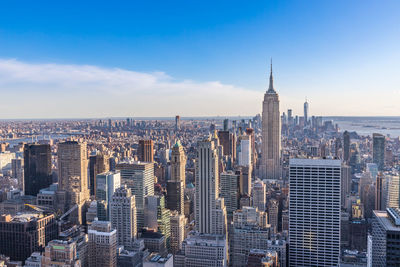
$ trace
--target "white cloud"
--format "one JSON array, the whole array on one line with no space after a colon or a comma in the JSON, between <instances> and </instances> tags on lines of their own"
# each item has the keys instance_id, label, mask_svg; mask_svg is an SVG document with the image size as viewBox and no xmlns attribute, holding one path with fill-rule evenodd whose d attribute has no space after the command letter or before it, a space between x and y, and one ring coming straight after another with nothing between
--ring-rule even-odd
<instances>
[{"instance_id":1,"label":"white cloud","mask_svg":"<svg viewBox=\"0 0 400 267\"><path fill-rule=\"evenodd\" d=\"M190 80L178 81L162 72L146 73L114 68L105 68L88 65L42 64L22 62L14 59L8 60L0 60L0 92L5 100L4 105L0 105L0 118L34 118L57 117L91 117L114 116L172 116L178 114L185 116L230 115L253 115L260 112L263 92L252 91L230 85L223 84L217 81L205 82L198 82Z\"/></svg>"}]
</instances>

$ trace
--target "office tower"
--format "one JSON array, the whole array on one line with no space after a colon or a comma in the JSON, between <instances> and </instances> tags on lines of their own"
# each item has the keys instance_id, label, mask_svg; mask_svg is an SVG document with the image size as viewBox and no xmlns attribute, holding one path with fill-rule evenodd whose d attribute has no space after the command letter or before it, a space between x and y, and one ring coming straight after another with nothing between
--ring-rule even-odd
<instances>
[{"instance_id":1,"label":"office tower","mask_svg":"<svg viewBox=\"0 0 400 267\"><path fill-rule=\"evenodd\" d=\"M82 223L82 214L81 210L84 203L90 198L89 194L87 174L87 169L88 165L87 160L87 152L86 143L79 143L76 141L67 141L58 144L58 170L59 174L58 176L59 182L57 195L59 211L60 209L63 213L77 204L78 212L76 220L78 223Z\"/></svg>"},{"instance_id":2,"label":"office tower","mask_svg":"<svg viewBox=\"0 0 400 267\"><path fill-rule=\"evenodd\" d=\"M186 158L184 150L179 140L178 140L172 149L171 156L171 162L170 160L171 168L171 179L167 183L167 208L171 210L175 210L184 215L184 190L186 186L185 177Z\"/></svg>"},{"instance_id":3,"label":"office tower","mask_svg":"<svg viewBox=\"0 0 400 267\"><path fill-rule=\"evenodd\" d=\"M252 192L252 177L251 175L252 171L252 167L238 166L234 169L236 169L235 173L239 175L240 175L240 181L239 190L240 194L242 197L246 196L250 196Z\"/></svg>"},{"instance_id":4,"label":"office tower","mask_svg":"<svg viewBox=\"0 0 400 267\"><path fill-rule=\"evenodd\" d=\"M223 172L220 174L221 190L220 194L223 199L224 199L226 207L226 209L228 217L230 217L234 214L232 213L239 208L239 204L240 194L239 190L240 184L240 171L239 173L231 171L226 171L228 172Z\"/></svg>"},{"instance_id":5,"label":"office tower","mask_svg":"<svg viewBox=\"0 0 400 267\"><path fill-rule=\"evenodd\" d=\"M76 249L77 257L80 261L82 267L87 267L88 265L88 236L85 232L86 227L84 226L77 226L75 225L70 228L69 228L64 231L59 233L59 235L58 240L62 241L75 242L76 246Z\"/></svg>"},{"instance_id":6,"label":"office tower","mask_svg":"<svg viewBox=\"0 0 400 267\"><path fill-rule=\"evenodd\" d=\"M28 144L24 146L24 179L25 195L29 195L36 196L39 192L40 189L48 187L52 184L51 159L51 152L50 145Z\"/></svg>"},{"instance_id":7,"label":"office tower","mask_svg":"<svg viewBox=\"0 0 400 267\"><path fill-rule=\"evenodd\" d=\"M176 210L171 213L170 220L170 228L171 226L170 234L171 232L170 241L170 249L171 253L176 254L182 247L182 243L185 238L185 230L186 222L187 220L183 214L179 214Z\"/></svg>"},{"instance_id":8,"label":"office tower","mask_svg":"<svg viewBox=\"0 0 400 267\"><path fill-rule=\"evenodd\" d=\"M174 266L177 267L193 266L200 267L207 267L211 266L226 267L228 262L227 245L226 241L225 236L221 235L214 235L194 233L187 238L183 241L182 245L182 249L179 254L175 255L174 262Z\"/></svg>"},{"instance_id":9,"label":"office tower","mask_svg":"<svg viewBox=\"0 0 400 267\"><path fill-rule=\"evenodd\" d=\"M176 131L180 130L181 126L180 125L180 117L178 114L175 118L175 130L178 130Z\"/></svg>"},{"instance_id":10,"label":"office tower","mask_svg":"<svg viewBox=\"0 0 400 267\"><path fill-rule=\"evenodd\" d=\"M261 179L280 179L280 151L281 139L280 120L279 101L279 97L274 88L273 83L272 66L271 62L271 70L269 84L269 88L264 96L262 116L262 149L261 172Z\"/></svg>"},{"instance_id":11,"label":"office tower","mask_svg":"<svg viewBox=\"0 0 400 267\"><path fill-rule=\"evenodd\" d=\"M98 210L97 214L100 221L106 221L110 219L110 215L111 211L109 207L110 205L111 199L116 189L121 186L121 173L114 171L115 172L111 171L107 172L101 173L96 176L96 197Z\"/></svg>"},{"instance_id":12,"label":"office tower","mask_svg":"<svg viewBox=\"0 0 400 267\"><path fill-rule=\"evenodd\" d=\"M120 171L121 175L122 183L127 185L127 187L131 189L133 195L135 196L137 213L137 226L139 231L144 225L144 205L146 197L154 195L154 164L152 163L134 162L136 163L121 163L116 165L116 169Z\"/></svg>"},{"instance_id":13,"label":"office tower","mask_svg":"<svg viewBox=\"0 0 400 267\"><path fill-rule=\"evenodd\" d=\"M288 123L291 127L293 125L293 121L294 119L292 115L292 109L288 109L287 114L288 112Z\"/></svg>"},{"instance_id":14,"label":"office tower","mask_svg":"<svg viewBox=\"0 0 400 267\"><path fill-rule=\"evenodd\" d=\"M111 216L110 216L112 227L117 230L118 245L122 245L126 248L130 248L135 240L137 235L137 221L136 214L135 197L132 193L130 189L125 185L115 190L110 202Z\"/></svg>"},{"instance_id":15,"label":"office tower","mask_svg":"<svg viewBox=\"0 0 400 267\"><path fill-rule=\"evenodd\" d=\"M373 162L377 164L378 166L378 170L381 171L384 169L385 157L385 136L381 134L375 133L373 135Z\"/></svg>"},{"instance_id":16,"label":"office tower","mask_svg":"<svg viewBox=\"0 0 400 267\"><path fill-rule=\"evenodd\" d=\"M103 221L94 221L90 227L88 231L89 241L89 267L101 266L108 267L117 267L117 230L111 228L111 222Z\"/></svg>"},{"instance_id":17,"label":"office tower","mask_svg":"<svg viewBox=\"0 0 400 267\"><path fill-rule=\"evenodd\" d=\"M350 157L350 133L347 131L346 130L343 134L343 160L345 163L349 163Z\"/></svg>"},{"instance_id":18,"label":"office tower","mask_svg":"<svg viewBox=\"0 0 400 267\"><path fill-rule=\"evenodd\" d=\"M47 243L51 240L57 237L57 224L54 215L35 212L34 213L24 212L14 216L8 215L0 215L0 253L8 256L13 260L23 261L36 251L43 251Z\"/></svg>"},{"instance_id":19,"label":"office tower","mask_svg":"<svg viewBox=\"0 0 400 267\"><path fill-rule=\"evenodd\" d=\"M107 155L101 154L97 154L95 155L91 155L89 158L89 177L90 191L90 195L95 195L96 191L96 178L97 174L103 173L109 171L110 169L110 165L109 158Z\"/></svg>"},{"instance_id":20,"label":"office tower","mask_svg":"<svg viewBox=\"0 0 400 267\"><path fill-rule=\"evenodd\" d=\"M152 140L139 140L138 153L138 160L144 162L154 162L154 145Z\"/></svg>"},{"instance_id":21,"label":"office tower","mask_svg":"<svg viewBox=\"0 0 400 267\"><path fill-rule=\"evenodd\" d=\"M165 238L165 247L169 248L170 236L170 212L165 206L165 197L162 195L155 195L153 196L147 196L145 199L144 222L144 227L153 231L161 233Z\"/></svg>"},{"instance_id":22,"label":"office tower","mask_svg":"<svg viewBox=\"0 0 400 267\"><path fill-rule=\"evenodd\" d=\"M400 266L400 255L399 251L400 241L400 210L397 208L387 208L386 211L374 211L374 215L372 225L372 245L370 248L372 259L372 266Z\"/></svg>"},{"instance_id":23,"label":"office tower","mask_svg":"<svg viewBox=\"0 0 400 267\"><path fill-rule=\"evenodd\" d=\"M223 129L224 131L228 131L229 127L229 120L228 119L224 119L223 124Z\"/></svg>"},{"instance_id":24,"label":"office tower","mask_svg":"<svg viewBox=\"0 0 400 267\"><path fill-rule=\"evenodd\" d=\"M346 199L350 194L351 192L352 179L351 172L351 167L347 165L343 164L342 163L341 186L341 199L342 207L345 207Z\"/></svg>"},{"instance_id":25,"label":"office tower","mask_svg":"<svg viewBox=\"0 0 400 267\"><path fill-rule=\"evenodd\" d=\"M226 156L231 156L233 162L236 158L236 139L234 134L229 132L230 131L218 131L218 138L220 143L223 148L223 155Z\"/></svg>"},{"instance_id":26,"label":"office tower","mask_svg":"<svg viewBox=\"0 0 400 267\"><path fill-rule=\"evenodd\" d=\"M78 258L77 253L76 243L74 242L57 240L53 240L48 243L45 249L42 259L41 266L44 267L78 267L83 266L81 262Z\"/></svg>"},{"instance_id":27,"label":"office tower","mask_svg":"<svg viewBox=\"0 0 400 267\"><path fill-rule=\"evenodd\" d=\"M287 267L287 241L280 239L274 239L270 240L267 240L268 245L268 249L274 251L278 253L279 263L280 264L276 266L285 267Z\"/></svg>"},{"instance_id":28,"label":"office tower","mask_svg":"<svg viewBox=\"0 0 400 267\"><path fill-rule=\"evenodd\" d=\"M18 188L22 190L22 191L26 191L24 189L24 163L23 159L19 158L17 158L11 160L12 170L12 178L16 179L18 182Z\"/></svg>"},{"instance_id":29,"label":"office tower","mask_svg":"<svg viewBox=\"0 0 400 267\"><path fill-rule=\"evenodd\" d=\"M210 138L198 142L197 149L197 156L195 164L195 184L196 182L195 191L195 212L196 230L201 233L210 234L216 234L221 229L226 228L226 214L225 217L225 226L217 225L219 213L217 209L217 202L219 194L219 182L218 175L219 171L218 160L218 150L214 141Z\"/></svg>"},{"instance_id":30,"label":"office tower","mask_svg":"<svg viewBox=\"0 0 400 267\"><path fill-rule=\"evenodd\" d=\"M264 212L266 208L266 184L262 181L258 180L258 181L254 183L253 190L252 189L253 203L253 207L259 208L257 209Z\"/></svg>"},{"instance_id":31,"label":"office tower","mask_svg":"<svg viewBox=\"0 0 400 267\"><path fill-rule=\"evenodd\" d=\"M386 209L385 188L385 178L383 174L381 173L379 173L376 180L375 193L375 210L384 210Z\"/></svg>"},{"instance_id":32,"label":"office tower","mask_svg":"<svg viewBox=\"0 0 400 267\"><path fill-rule=\"evenodd\" d=\"M154 252L158 253L162 255L167 255L166 242L164 235L159 232L153 231L155 230L149 230L144 228L141 230L140 239L144 241L144 245L147 250L151 253Z\"/></svg>"},{"instance_id":33,"label":"office tower","mask_svg":"<svg viewBox=\"0 0 400 267\"><path fill-rule=\"evenodd\" d=\"M253 170L256 162L257 157L257 153L255 143L255 133L254 129L250 128L247 128L246 130L246 134L250 137L250 141L251 155L251 164Z\"/></svg>"},{"instance_id":34,"label":"office tower","mask_svg":"<svg viewBox=\"0 0 400 267\"><path fill-rule=\"evenodd\" d=\"M251 137L247 135L243 135L238 138L238 142L241 144L238 147L238 154L237 152L238 158L238 165L241 166L247 166L247 167L251 166L252 163L251 158L252 153L251 148Z\"/></svg>"},{"instance_id":35,"label":"office tower","mask_svg":"<svg viewBox=\"0 0 400 267\"><path fill-rule=\"evenodd\" d=\"M231 254L230 261L233 266L245 266L247 261L248 256L251 249L267 249L268 242L266 242L270 237L270 229L264 220L266 219L265 212L258 212L256 208L247 207L242 210L235 211L233 219L233 230L230 232L231 246L230 250Z\"/></svg>"},{"instance_id":36,"label":"office tower","mask_svg":"<svg viewBox=\"0 0 400 267\"><path fill-rule=\"evenodd\" d=\"M291 159L289 162L289 189L290 193L289 198L289 266L338 266L340 255L340 202L341 186L340 182L341 178L341 160L311 159Z\"/></svg>"},{"instance_id":37,"label":"office tower","mask_svg":"<svg viewBox=\"0 0 400 267\"><path fill-rule=\"evenodd\" d=\"M269 224L271 225L271 229L274 233L277 232L278 228L278 218L279 204L278 200L274 199L270 199L268 206L268 212Z\"/></svg>"},{"instance_id":38,"label":"office tower","mask_svg":"<svg viewBox=\"0 0 400 267\"><path fill-rule=\"evenodd\" d=\"M399 196L400 192L400 182L399 175L397 174L393 175L386 175L386 177L385 177L388 181L387 180L388 186L387 199L386 206L388 207L395 208L399 208L400 200Z\"/></svg>"},{"instance_id":39,"label":"office tower","mask_svg":"<svg viewBox=\"0 0 400 267\"><path fill-rule=\"evenodd\" d=\"M307 98L304 104L304 124L305 126L308 125L308 120L309 120L308 116L309 108L309 103L307 102Z\"/></svg>"}]
</instances>

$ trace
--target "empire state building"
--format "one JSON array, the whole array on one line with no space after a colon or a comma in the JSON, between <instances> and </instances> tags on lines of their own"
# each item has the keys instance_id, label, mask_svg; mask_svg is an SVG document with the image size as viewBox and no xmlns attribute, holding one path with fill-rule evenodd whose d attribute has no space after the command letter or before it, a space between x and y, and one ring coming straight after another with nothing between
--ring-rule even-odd
<instances>
[{"instance_id":1,"label":"empire state building","mask_svg":"<svg viewBox=\"0 0 400 267\"><path fill-rule=\"evenodd\" d=\"M261 173L261 179L279 179L281 171L280 164L280 155L281 137L280 120L279 101L279 97L273 86L272 63L271 64L271 69L269 83L269 87L267 91L264 96L263 104L262 119L262 150Z\"/></svg>"}]
</instances>

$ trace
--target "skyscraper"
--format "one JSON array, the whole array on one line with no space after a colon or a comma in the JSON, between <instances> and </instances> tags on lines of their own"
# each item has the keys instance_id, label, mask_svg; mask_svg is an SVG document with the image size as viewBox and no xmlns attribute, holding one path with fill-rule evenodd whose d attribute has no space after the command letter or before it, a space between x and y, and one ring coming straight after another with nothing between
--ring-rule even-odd
<instances>
[{"instance_id":1,"label":"skyscraper","mask_svg":"<svg viewBox=\"0 0 400 267\"><path fill-rule=\"evenodd\" d=\"M258 208L259 211L265 211L266 207L266 186L264 182L262 181L256 181L258 182L254 183L253 190L252 189L253 203L253 207Z\"/></svg>"},{"instance_id":2,"label":"skyscraper","mask_svg":"<svg viewBox=\"0 0 400 267\"><path fill-rule=\"evenodd\" d=\"M121 173L114 171L115 172L111 171L107 172L101 173L96 176L96 197L98 210L97 215L100 220L106 221L110 220L111 211L109 207L112 197L116 189L121 186Z\"/></svg>"},{"instance_id":3,"label":"skyscraper","mask_svg":"<svg viewBox=\"0 0 400 267\"><path fill-rule=\"evenodd\" d=\"M195 184L196 182L195 191L195 210L196 230L201 233L208 234L217 234L224 226L219 225L220 223L224 223L226 229L226 213L225 216L225 221L218 218L221 214L219 211L218 202L219 191L218 166L218 150L214 141L209 136L207 139L198 142L197 151L197 156L195 166ZM220 202L224 206L223 201Z\"/></svg>"},{"instance_id":4,"label":"skyscraper","mask_svg":"<svg viewBox=\"0 0 400 267\"><path fill-rule=\"evenodd\" d=\"M350 133L347 131L346 130L343 134L343 159L345 163L349 163L350 157Z\"/></svg>"},{"instance_id":5,"label":"skyscraper","mask_svg":"<svg viewBox=\"0 0 400 267\"><path fill-rule=\"evenodd\" d=\"M50 145L28 144L24 146L24 179L25 195L30 195L35 196L39 193L40 189L46 188L52 184L51 159L51 150Z\"/></svg>"},{"instance_id":6,"label":"skyscraper","mask_svg":"<svg viewBox=\"0 0 400 267\"><path fill-rule=\"evenodd\" d=\"M182 247L182 243L185 238L185 231L186 221L187 221L184 215L179 213L175 211L174 210L171 214L170 221L171 232L170 243L171 253L176 254Z\"/></svg>"},{"instance_id":7,"label":"skyscraper","mask_svg":"<svg viewBox=\"0 0 400 267\"><path fill-rule=\"evenodd\" d=\"M95 155L91 155L89 158L89 177L90 191L90 195L95 195L96 191L96 176L101 173L106 172L110 170L109 158L107 155L101 154L97 154Z\"/></svg>"},{"instance_id":8,"label":"skyscraper","mask_svg":"<svg viewBox=\"0 0 400 267\"><path fill-rule=\"evenodd\" d=\"M178 114L175 118L175 129L176 131L180 130L180 117Z\"/></svg>"},{"instance_id":9,"label":"skyscraper","mask_svg":"<svg viewBox=\"0 0 400 267\"><path fill-rule=\"evenodd\" d=\"M110 267L117 267L117 230L111 228L111 222L105 221L94 221L89 228L88 232L89 240L89 267L99 266Z\"/></svg>"},{"instance_id":10,"label":"skyscraper","mask_svg":"<svg viewBox=\"0 0 400 267\"><path fill-rule=\"evenodd\" d=\"M273 83L272 66L271 62L271 70L270 74L269 87L267 91L264 96L262 116L262 150L261 173L261 178L266 179L279 179L281 170L280 169L280 153L281 139L280 120L279 101L279 97L274 88Z\"/></svg>"},{"instance_id":11,"label":"skyscraper","mask_svg":"<svg viewBox=\"0 0 400 267\"><path fill-rule=\"evenodd\" d=\"M309 103L307 102L307 98L304 104L304 124L305 126L308 125L308 121L309 117L308 119L309 107Z\"/></svg>"},{"instance_id":12,"label":"skyscraper","mask_svg":"<svg viewBox=\"0 0 400 267\"><path fill-rule=\"evenodd\" d=\"M82 223L82 214L81 209L84 204L90 197L88 188L87 169L88 165L87 156L87 150L86 143L80 143L76 141L68 141L58 144L58 162L59 182L57 194L58 207L61 211L65 211L71 208L75 205L78 207L77 222Z\"/></svg>"},{"instance_id":13,"label":"skyscraper","mask_svg":"<svg viewBox=\"0 0 400 267\"><path fill-rule=\"evenodd\" d=\"M381 134L375 133L373 135L373 162L377 164L379 172L380 171L382 171L384 167L385 159L385 136Z\"/></svg>"},{"instance_id":14,"label":"skyscraper","mask_svg":"<svg viewBox=\"0 0 400 267\"><path fill-rule=\"evenodd\" d=\"M178 140L174 146L173 146L171 154L171 179L167 183L167 208L171 210L177 210L180 214L184 214L184 190L186 186L185 179L186 156L183 147Z\"/></svg>"},{"instance_id":15,"label":"skyscraper","mask_svg":"<svg viewBox=\"0 0 400 267\"><path fill-rule=\"evenodd\" d=\"M218 136L220 143L223 148L223 155L226 156L231 156L232 160L234 161L236 158L236 143L235 136L234 134L229 132L230 131L218 131Z\"/></svg>"},{"instance_id":16,"label":"skyscraper","mask_svg":"<svg viewBox=\"0 0 400 267\"><path fill-rule=\"evenodd\" d=\"M239 208L240 188L240 172L236 173L232 171L226 171L228 172L223 172L220 174L221 190L221 197L224 198L225 203L226 207L227 213L229 217L233 215L233 212Z\"/></svg>"},{"instance_id":17,"label":"skyscraper","mask_svg":"<svg viewBox=\"0 0 400 267\"><path fill-rule=\"evenodd\" d=\"M137 234L137 222L136 213L135 196L131 194L131 190L125 185L116 190L113 195L111 201L110 205L111 211L111 219L112 227L117 230L118 245L122 245L126 248L130 248L136 238Z\"/></svg>"},{"instance_id":18,"label":"skyscraper","mask_svg":"<svg viewBox=\"0 0 400 267\"><path fill-rule=\"evenodd\" d=\"M340 215L341 207L340 203L341 191L341 160L307 159L291 159L289 163L289 229L289 266L338 266L340 257Z\"/></svg>"},{"instance_id":19,"label":"skyscraper","mask_svg":"<svg viewBox=\"0 0 400 267\"><path fill-rule=\"evenodd\" d=\"M137 226L139 231L144 225L144 205L146 197L154 195L154 163L133 162L135 163L121 163L117 164L116 169L120 171L121 175L122 183L127 185L127 187L131 189L133 195L135 196L137 213Z\"/></svg>"},{"instance_id":20,"label":"skyscraper","mask_svg":"<svg viewBox=\"0 0 400 267\"><path fill-rule=\"evenodd\" d=\"M386 211L374 211L373 214L374 214L372 224L372 247L369 248L373 251L368 252L372 258L372 266L400 266L400 255L399 251L400 241L400 210L397 208L387 208Z\"/></svg>"},{"instance_id":21,"label":"skyscraper","mask_svg":"<svg viewBox=\"0 0 400 267\"><path fill-rule=\"evenodd\" d=\"M138 157L139 161L146 162L154 162L154 145L152 140L139 140L138 153Z\"/></svg>"}]
</instances>

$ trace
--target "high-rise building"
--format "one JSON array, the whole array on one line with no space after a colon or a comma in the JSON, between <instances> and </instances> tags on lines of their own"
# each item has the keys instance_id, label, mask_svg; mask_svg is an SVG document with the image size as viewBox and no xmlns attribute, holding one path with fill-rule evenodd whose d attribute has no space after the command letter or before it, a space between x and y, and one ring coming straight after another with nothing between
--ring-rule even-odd
<instances>
[{"instance_id":1,"label":"high-rise building","mask_svg":"<svg viewBox=\"0 0 400 267\"><path fill-rule=\"evenodd\" d=\"M171 210L177 210L180 214L184 214L184 190L186 186L185 177L186 158L184 150L182 146L178 140L174 146L173 146L171 154L171 179L167 183L167 208Z\"/></svg>"},{"instance_id":2,"label":"high-rise building","mask_svg":"<svg viewBox=\"0 0 400 267\"><path fill-rule=\"evenodd\" d=\"M109 207L110 205L111 199L116 189L121 186L121 174L116 171L111 171L102 173L96 175L96 191L97 209L98 207L97 213L98 219L104 221L110 220L111 211Z\"/></svg>"},{"instance_id":3,"label":"high-rise building","mask_svg":"<svg viewBox=\"0 0 400 267\"><path fill-rule=\"evenodd\" d=\"M169 248L170 240L170 229L171 231L170 222L170 212L165 206L165 197L162 195L155 195L153 196L147 196L145 199L144 222L144 226L148 229L161 233L164 237L165 243L165 247Z\"/></svg>"},{"instance_id":4,"label":"high-rise building","mask_svg":"<svg viewBox=\"0 0 400 267\"><path fill-rule=\"evenodd\" d=\"M385 210L386 208L386 202L385 195L386 197L385 190L385 178L383 174L381 173L379 173L376 179L375 194L375 210Z\"/></svg>"},{"instance_id":5,"label":"high-rise building","mask_svg":"<svg viewBox=\"0 0 400 267\"><path fill-rule=\"evenodd\" d=\"M269 87L267 91L264 96L262 116L262 149L261 172L261 178L266 179L279 179L281 174L280 159L281 133L280 120L279 101L279 97L273 86L272 63L271 64L271 70L269 83Z\"/></svg>"},{"instance_id":6,"label":"high-rise building","mask_svg":"<svg viewBox=\"0 0 400 267\"><path fill-rule=\"evenodd\" d=\"M108 267L117 267L117 230L112 228L110 222L106 221L94 221L89 228L88 232L89 240L89 267L101 266Z\"/></svg>"},{"instance_id":7,"label":"high-rise building","mask_svg":"<svg viewBox=\"0 0 400 267\"><path fill-rule=\"evenodd\" d=\"M252 189L253 203L253 207L259 208L257 209L264 212L266 208L266 184L262 181L258 180L258 181L254 183L253 190Z\"/></svg>"},{"instance_id":8,"label":"high-rise building","mask_svg":"<svg viewBox=\"0 0 400 267\"><path fill-rule=\"evenodd\" d=\"M125 185L115 190L110 203L111 215L110 220L111 218L112 227L117 230L118 245L122 245L126 248L131 248L134 241L135 241L137 234L137 223L136 214L135 197L132 193L130 189Z\"/></svg>"},{"instance_id":9,"label":"high-rise building","mask_svg":"<svg viewBox=\"0 0 400 267\"><path fill-rule=\"evenodd\" d=\"M387 181L388 187L387 192L387 196L386 207L396 208L400 208L400 179L398 174L393 174L395 175L386 175L385 178Z\"/></svg>"},{"instance_id":10,"label":"high-rise building","mask_svg":"<svg viewBox=\"0 0 400 267\"><path fill-rule=\"evenodd\" d=\"M185 238L185 230L186 222L187 220L183 214L179 214L176 210L171 213L170 222L171 231L170 242L170 249L173 254L176 254L181 248L182 250L182 243Z\"/></svg>"},{"instance_id":11,"label":"high-rise building","mask_svg":"<svg viewBox=\"0 0 400 267\"><path fill-rule=\"evenodd\" d=\"M223 172L220 174L221 190L220 194L221 196L224 200L225 201L226 209L228 217L230 217L234 214L232 213L239 208L240 190L240 172L226 171L228 172Z\"/></svg>"},{"instance_id":12,"label":"high-rise building","mask_svg":"<svg viewBox=\"0 0 400 267\"><path fill-rule=\"evenodd\" d=\"M309 104L307 100L307 98L304 104L304 124L305 126L308 125L308 121L309 119L308 114L309 116L308 112L309 114Z\"/></svg>"},{"instance_id":13,"label":"high-rise building","mask_svg":"<svg viewBox=\"0 0 400 267\"><path fill-rule=\"evenodd\" d=\"M139 140L138 153L138 160L144 162L154 162L154 145L152 140Z\"/></svg>"},{"instance_id":14,"label":"high-rise building","mask_svg":"<svg viewBox=\"0 0 400 267\"><path fill-rule=\"evenodd\" d=\"M274 199L270 199L268 206L268 213L269 223L271 226L272 233L273 232L277 232L278 230L278 218L279 204L278 200Z\"/></svg>"},{"instance_id":15,"label":"high-rise building","mask_svg":"<svg viewBox=\"0 0 400 267\"><path fill-rule=\"evenodd\" d=\"M372 258L372 266L400 266L400 254L399 250L400 242L400 210L397 208L387 208L386 211L373 211L374 215L372 223L372 246L369 248L372 249L370 254Z\"/></svg>"},{"instance_id":16,"label":"high-rise building","mask_svg":"<svg viewBox=\"0 0 400 267\"><path fill-rule=\"evenodd\" d=\"M385 136L381 134L375 133L373 135L373 162L377 164L379 172L380 170L381 172L384 168L385 158Z\"/></svg>"},{"instance_id":17,"label":"high-rise building","mask_svg":"<svg viewBox=\"0 0 400 267\"><path fill-rule=\"evenodd\" d=\"M226 156L230 156L232 159L232 161L235 161L236 157L236 139L234 134L228 131L224 131L218 131L218 136L220 143L223 148L223 155Z\"/></svg>"},{"instance_id":18,"label":"high-rise building","mask_svg":"<svg viewBox=\"0 0 400 267\"><path fill-rule=\"evenodd\" d=\"M116 169L120 171L121 175L122 183L127 185L127 187L131 189L133 195L135 196L137 213L137 226L139 231L144 225L144 209L145 197L154 195L154 163L135 162L133 163L120 163L116 165Z\"/></svg>"},{"instance_id":19,"label":"high-rise building","mask_svg":"<svg viewBox=\"0 0 400 267\"><path fill-rule=\"evenodd\" d=\"M110 169L109 158L107 155L101 154L97 154L95 155L91 155L89 158L89 177L90 191L90 195L95 195L96 191L96 178L97 174L103 173L109 171Z\"/></svg>"},{"instance_id":20,"label":"high-rise building","mask_svg":"<svg viewBox=\"0 0 400 267\"><path fill-rule=\"evenodd\" d=\"M219 172L218 165L218 150L213 140L210 138L198 142L195 174L196 177L195 182L196 183L195 190L195 212L196 230L201 233L208 234L217 234L220 229L226 228L226 213L225 216L225 225L223 226L217 224L221 221L218 217L220 214L217 208L217 202L219 195L219 181L218 176Z\"/></svg>"},{"instance_id":21,"label":"high-rise building","mask_svg":"<svg viewBox=\"0 0 400 267\"><path fill-rule=\"evenodd\" d=\"M24 160L20 158L16 158L11 160L12 170L12 177L18 181L18 188L25 192L24 179Z\"/></svg>"},{"instance_id":22,"label":"high-rise building","mask_svg":"<svg viewBox=\"0 0 400 267\"><path fill-rule=\"evenodd\" d=\"M47 243L51 240L57 238L57 224L53 214L45 214L36 212L32 213L24 212L14 216L8 215L0 215L0 253L8 256L13 260L23 261L36 251L43 251Z\"/></svg>"},{"instance_id":23,"label":"high-rise building","mask_svg":"<svg viewBox=\"0 0 400 267\"><path fill-rule=\"evenodd\" d=\"M289 234L289 266L338 266L340 257L340 244L341 206L340 202L341 192L341 160L311 159L291 159L289 162Z\"/></svg>"},{"instance_id":24,"label":"high-rise building","mask_svg":"<svg viewBox=\"0 0 400 267\"><path fill-rule=\"evenodd\" d=\"M51 157L51 152L50 145L28 144L24 146L24 181L25 195L30 195L35 196L39 193L40 189L48 187L52 184Z\"/></svg>"},{"instance_id":25,"label":"high-rise building","mask_svg":"<svg viewBox=\"0 0 400 267\"><path fill-rule=\"evenodd\" d=\"M350 159L350 133L347 131L346 130L343 134L343 160L345 163L349 163Z\"/></svg>"},{"instance_id":26,"label":"high-rise building","mask_svg":"<svg viewBox=\"0 0 400 267\"><path fill-rule=\"evenodd\" d=\"M180 125L180 117L178 114L175 118L175 129L176 131L180 130L181 126Z\"/></svg>"},{"instance_id":27,"label":"high-rise building","mask_svg":"<svg viewBox=\"0 0 400 267\"><path fill-rule=\"evenodd\" d=\"M207 267L211 266L226 267L228 262L228 256L227 252L228 250L226 241L225 236L221 235L214 235L193 233L187 238L183 241L182 245L182 249L179 254L175 255L174 262L174 266L177 267L193 266L200 267Z\"/></svg>"},{"instance_id":28,"label":"high-rise building","mask_svg":"<svg viewBox=\"0 0 400 267\"><path fill-rule=\"evenodd\" d=\"M238 141L240 144L238 147L238 154L237 152L238 158L238 165L241 166L247 166L247 167L251 166L252 163L251 158L252 160L251 141L251 137L248 135L241 135L243 136L239 136Z\"/></svg>"},{"instance_id":29,"label":"high-rise building","mask_svg":"<svg viewBox=\"0 0 400 267\"><path fill-rule=\"evenodd\" d=\"M45 249L45 251L42 257L41 267L78 267L83 266L81 262L78 258L77 251L76 242L57 240L53 240L48 243Z\"/></svg>"},{"instance_id":30,"label":"high-rise building","mask_svg":"<svg viewBox=\"0 0 400 267\"><path fill-rule=\"evenodd\" d=\"M351 171L351 167L344 164L342 164L341 184L341 197L342 207L345 207L346 199L350 194L351 192L352 178Z\"/></svg>"},{"instance_id":31,"label":"high-rise building","mask_svg":"<svg viewBox=\"0 0 400 267\"><path fill-rule=\"evenodd\" d=\"M88 187L87 169L88 165L87 156L87 150L86 143L80 143L76 141L68 141L58 144L58 162L59 182L57 194L58 209L64 212L76 205L78 206L77 222L82 223L82 215L80 210L86 201L89 200L90 194Z\"/></svg>"}]
</instances>

